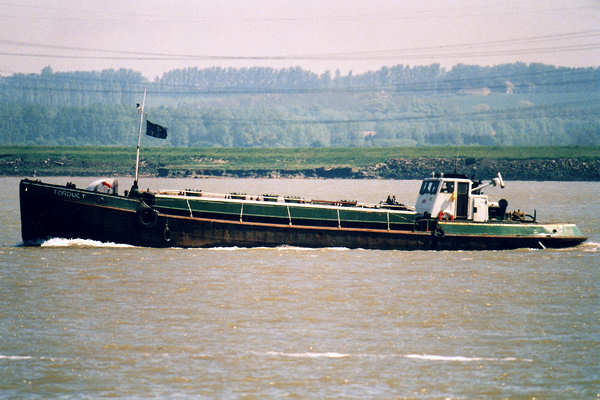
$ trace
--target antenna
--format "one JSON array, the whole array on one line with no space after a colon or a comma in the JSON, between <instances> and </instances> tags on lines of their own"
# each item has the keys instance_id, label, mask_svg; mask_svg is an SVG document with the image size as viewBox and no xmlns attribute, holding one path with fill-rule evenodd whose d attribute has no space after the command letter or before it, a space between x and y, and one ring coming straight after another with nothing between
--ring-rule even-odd
<instances>
[{"instance_id":1,"label":"antenna","mask_svg":"<svg viewBox=\"0 0 600 400\"><path fill-rule=\"evenodd\" d=\"M143 99L141 105L138 104L138 111L140 115L139 130L138 135L138 139L136 155L135 178L133 186L137 188L138 187L139 167L140 148L141 144L141 137L143 120L143 116L145 103L146 93L146 89L144 89Z\"/></svg>"}]
</instances>

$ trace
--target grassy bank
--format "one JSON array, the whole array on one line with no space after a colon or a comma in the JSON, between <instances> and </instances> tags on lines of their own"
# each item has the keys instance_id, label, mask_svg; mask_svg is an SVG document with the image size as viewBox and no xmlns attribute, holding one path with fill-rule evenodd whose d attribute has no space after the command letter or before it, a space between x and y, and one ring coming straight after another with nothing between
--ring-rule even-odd
<instances>
[{"instance_id":1,"label":"grassy bank","mask_svg":"<svg viewBox=\"0 0 600 400\"><path fill-rule=\"evenodd\" d=\"M141 174L156 175L160 168L169 171L169 175L209 174L218 175L227 171L238 171L305 171L311 169L368 169L392 159L502 160L549 160L572 159L583 161L600 159L600 146L592 147L463 147L327 148L266 149L262 148L143 148L141 158ZM35 146L0 146L0 175L93 175L130 175L134 173L135 148L115 147L57 147Z\"/></svg>"}]
</instances>

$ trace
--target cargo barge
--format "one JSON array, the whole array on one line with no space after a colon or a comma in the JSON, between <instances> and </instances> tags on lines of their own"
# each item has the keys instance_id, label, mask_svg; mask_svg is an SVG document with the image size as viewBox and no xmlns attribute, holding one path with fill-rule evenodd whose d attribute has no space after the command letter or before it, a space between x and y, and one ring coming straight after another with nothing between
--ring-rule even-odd
<instances>
[{"instance_id":1,"label":"cargo barge","mask_svg":"<svg viewBox=\"0 0 600 400\"><path fill-rule=\"evenodd\" d=\"M136 183L129 191L119 193L116 179L99 180L86 188L79 188L71 183L57 185L26 179L20 181L20 202L22 237L25 245L36 244L53 237L89 239L151 247L288 246L413 250L477 250L531 248L555 248L576 246L586 240L576 225L569 223L539 223L535 214L527 215L520 211L509 211L507 200L493 202L481 191L489 185L505 186L500 175L485 185L456 174L440 175L423 180L414 208L399 204L390 198L374 206L353 201L313 200L269 194L253 195L238 193L217 194L194 190L156 191L138 191Z\"/></svg>"}]
</instances>

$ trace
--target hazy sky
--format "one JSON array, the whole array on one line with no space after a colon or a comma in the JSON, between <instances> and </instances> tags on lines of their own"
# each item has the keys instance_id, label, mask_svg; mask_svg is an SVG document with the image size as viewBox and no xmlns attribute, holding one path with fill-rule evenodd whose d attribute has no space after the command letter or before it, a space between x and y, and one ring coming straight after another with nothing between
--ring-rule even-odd
<instances>
[{"instance_id":1,"label":"hazy sky","mask_svg":"<svg viewBox=\"0 0 600 400\"><path fill-rule=\"evenodd\" d=\"M40 0L34 1L0 0L0 73L38 72L48 64L56 71L95 70L110 68L131 68L151 79L171 69L195 66L268 66L276 68L298 66L321 73L326 70L358 73L398 64L411 65L439 63L447 68L457 63L491 65L517 61L536 62L569 66L600 66L600 0L594 0L458 0L454 1L312 0L281 1L275 0L132 1L124 0Z\"/></svg>"}]
</instances>

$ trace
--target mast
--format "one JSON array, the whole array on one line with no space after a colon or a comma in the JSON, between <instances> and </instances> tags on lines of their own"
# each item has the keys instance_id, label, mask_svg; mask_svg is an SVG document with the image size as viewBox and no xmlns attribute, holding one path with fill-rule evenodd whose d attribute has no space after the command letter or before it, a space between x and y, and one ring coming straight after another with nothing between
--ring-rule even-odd
<instances>
[{"instance_id":1,"label":"mast","mask_svg":"<svg viewBox=\"0 0 600 400\"><path fill-rule=\"evenodd\" d=\"M144 90L143 98L141 106L139 106L138 111L140 115L139 127L137 147L136 156L135 179L133 186L137 188L138 186L139 160L140 154L141 136L142 132L143 116L145 103L146 93L146 89Z\"/></svg>"}]
</instances>

